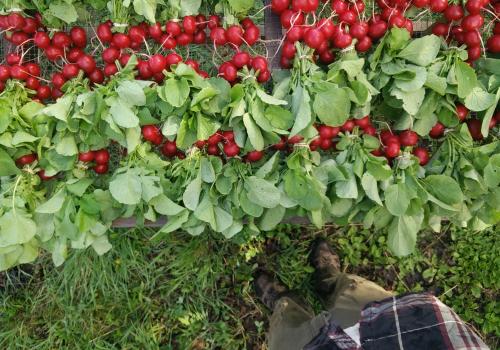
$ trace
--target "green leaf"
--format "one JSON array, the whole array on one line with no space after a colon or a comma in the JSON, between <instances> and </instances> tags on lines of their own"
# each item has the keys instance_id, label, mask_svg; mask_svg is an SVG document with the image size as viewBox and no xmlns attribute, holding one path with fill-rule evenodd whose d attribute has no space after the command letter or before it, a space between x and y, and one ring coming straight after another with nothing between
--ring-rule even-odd
<instances>
[{"instance_id":1,"label":"green leaf","mask_svg":"<svg viewBox=\"0 0 500 350\"><path fill-rule=\"evenodd\" d=\"M18 210L15 212L12 210L3 215L0 219L0 247L7 247L13 245L27 243L36 235L36 225L34 221L27 217L26 217L24 213Z\"/></svg>"},{"instance_id":2,"label":"green leaf","mask_svg":"<svg viewBox=\"0 0 500 350\"><path fill-rule=\"evenodd\" d=\"M232 9L237 13L245 13L254 7L254 0L228 0L228 2Z\"/></svg>"},{"instance_id":3,"label":"green leaf","mask_svg":"<svg viewBox=\"0 0 500 350\"><path fill-rule=\"evenodd\" d=\"M385 205L388 211L393 215L397 216L401 216L406 213L410 203L410 197L407 189L405 184L401 183L396 183L398 184L393 184L388 187L385 192Z\"/></svg>"},{"instance_id":4,"label":"green leaf","mask_svg":"<svg viewBox=\"0 0 500 350\"><path fill-rule=\"evenodd\" d=\"M51 15L63 21L68 24L75 22L78 18L77 12L74 6L71 2L61 1L50 1L48 12Z\"/></svg>"},{"instance_id":5,"label":"green leaf","mask_svg":"<svg viewBox=\"0 0 500 350\"><path fill-rule=\"evenodd\" d=\"M118 175L110 182L109 187L110 192L114 199L123 204L131 205L135 205L141 203L142 189L141 180L138 175L131 171L127 171L126 173L120 174Z\"/></svg>"},{"instance_id":6,"label":"green leaf","mask_svg":"<svg viewBox=\"0 0 500 350\"><path fill-rule=\"evenodd\" d=\"M265 116L269 121L274 128L283 131L289 130L293 125L294 120L293 116L291 112L279 106L275 106L271 105L265 111Z\"/></svg>"},{"instance_id":7,"label":"green leaf","mask_svg":"<svg viewBox=\"0 0 500 350\"><path fill-rule=\"evenodd\" d=\"M122 81L117 89L118 94L121 100L125 102L130 106L144 106L146 103L146 97L143 90L142 86L138 83L134 81L126 80Z\"/></svg>"},{"instance_id":8,"label":"green leaf","mask_svg":"<svg viewBox=\"0 0 500 350\"><path fill-rule=\"evenodd\" d=\"M73 103L73 96L69 94L61 97L53 104L51 104L42 110L40 113L48 116L52 116L59 120L66 122L68 117L69 112Z\"/></svg>"},{"instance_id":9,"label":"green leaf","mask_svg":"<svg viewBox=\"0 0 500 350\"><path fill-rule=\"evenodd\" d=\"M474 88L478 86L476 74L473 68L468 65L467 63L457 60L454 67L455 67L454 71L458 86L457 93L460 98L464 98L471 93Z\"/></svg>"},{"instance_id":10,"label":"green leaf","mask_svg":"<svg viewBox=\"0 0 500 350\"><path fill-rule=\"evenodd\" d=\"M180 3L181 10L180 13L181 18L182 16L195 15L199 13L199 11L201 4L201 0L181 0Z\"/></svg>"},{"instance_id":11,"label":"green leaf","mask_svg":"<svg viewBox=\"0 0 500 350\"><path fill-rule=\"evenodd\" d=\"M151 240L157 240L161 239L164 235L165 234L178 230L184 223L188 221L189 216L189 212L188 210L184 210L179 213L179 214L172 216L169 217L167 222L156 234L151 237Z\"/></svg>"},{"instance_id":12,"label":"green leaf","mask_svg":"<svg viewBox=\"0 0 500 350\"><path fill-rule=\"evenodd\" d=\"M247 132L250 142L254 148L254 149L259 151L263 150L264 146L264 139L260 130L255 123L253 119L248 112L243 115L243 122L247 131Z\"/></svg>"},{"instance_id":13,"label":"green leaf","mask_svg":"<svg viewBox=\"0 0 500 350\"><path fill-rule=\"evenodd\" d=\"M190 182L185 191L183 195L183 202L186 208L187 208L193 211L198 207L200 194L201 194L201 187L202 181L200 176L199 176L194 179L194 180Z\"/></svg>"},{"instance_id":14,"label":"green leaf","mask_svg":"<svg viewBox=\"0 0 500 350\"><path fill-rule=\"evenodd\" d=\"M274 229L277 225L281 223L286 212L286 209L279 204L277 207L266 210L261 218L259 222L259 228L264 231L269 231Z\"/></svg>"},{"instance_id":15,"label":"green leaf","mask_svg":"<svg viewBox=\"0 0 500 350\"><path fill-rule=\"evenodd\" d=\"M264 91L260 89L257 89L256 91L257 95L262 101L263 102L268 105L287 105L288 103L286 101L275 98L275 97L268 94Z\"/></svg>"},{"instance_id":16,"label":"green leaf","mask_svg":"<svg viewBox=\"0 0 500 350\"><path fill-rule=\"evenodd\" d=\"M245 179L245 188L248 192L247 196L249 200L258 205L265 208L273 208L280 204L281 192L270 182L260 178L252 176Z\"/></svg>"},{"instance_id":17,"label":"green leaf","mask_svg":"<svg viewBox=\"0 0 500 350\"><path fill-rule=\"evenodd\" d=\"M137 127L129 128L125 129L125 134L127 147L127 151L130 155L141 143L141 129L138 125Z\"/></svg>"},{"instance_id":18,"label":"green leaf","mask_svg":"<svg viewBox=\"0 0 500 350\"><path fill-rule=\"evenodd\" d=\"M186 101L188 97L190 92L190 88L188 83L186 79L177 80L172 78L166 81L162 89L163 93L159 96L174 107L181 107Z\"/></svg>"},{"instance_id":19,"label":"green leaf","mask_svg":"<svg viewBox=\"0 0 500 350\"><path fill-rule=\"evenodd\" d=\"M447 85L446 78L437 76L436 74L430 71L427 74L427 78L425 82L425 86L430 88L438 93L439 95L444 96L446 91Z\"/></svg>"},{"instance_id":20,"label":"green leaf","mask_svg":"<svg viewBox=\"0 0 500 350\"><path fill-rule=\"evenodd\" d=\"M415 64L422 66L427 66L433 62L436 58L439 52L441 44L441 39L437 36L433 35L429 35L421 38L415 39L410 42L398 55L398 57L403 58Z\"/></svg>"},{"instance_id":21,"label":"green leaf","mask_svg":"<svg viewBox=\"0 0 500 350\"><path fill-rule=\"evenodd\" d=\"M77 147L75 139L73 135L67 135L61 140L57 143L55 148L56 152L64 156L72 156L78 154L78 147Z\"/></svg>"},{"instance_id":22,"label":"green leaf","mask_svg":"<svg viewBox=\"0 0 500 350\"><path fill-rule=\"evenodd\" d=\"M322 195L318 188L318 185L309 176L302 174L298 171L288 171L284 177L284 186L285 192L289 197L297 202L303 208L310 211L321 209L323 205L322 200L323 200Z\"/></svg>"},{"instance_id":23,"label":"green leaf","mask_svg":"<svg viewBox=\"0 0 500 350\"><path fill-rule=\"evenodd\" d=\"M479 112L477 111L482 111L487 109L493 105L496 101L496 96L493 94L487 92L479 87L474 87L470 92L465 98L465 105L469 110Z\"/></svg>"},{"instance_id":24,"label":"green leaf","mask_svg":"<svg viewBox=\"0 0 500 350\"><path fill-rule=\"evenodd\" d=\"M194 212L194 216L200 220L209 224L213 230L217 230L217 225L215 215L214 207L211 201L208 193L201 199L200 203Z\"/></svg>"},{"instance_id":25,"label":"green leaf","mask_svg":"<svg viewBox=\"0 0 500 350\"><path fill-rule=\"evenodd\" d=\"M171 200L165 194L161 194L150 201L150 203L159 214L171 216L177 215L186 209Z\"/></svg>"},{"instance_id":26,"label":"green leaf","mask_svg":"<svg viewBox=\"0 0 500 350\"><path fill-rule=\"evenodd\" d=\"M86 191L93 183L93 179L89 178L84 178L80 179L75 179L71 180L66 183L66 187L68 191L79 197L83 196Z\"/></svg>"},{"instance_id":27,"label":"green leaf","mask_svg":"<svg viewBox=\"0 0 500 350\"><path fill-rule=\"evenodd\" d=\"M493 189L497 188L499 186L500 182L500 154L496 154L490 158L488 162L488 163L484 169L484 180L487 186Z\"/></svg>"},{"instance_id":28,"label":"green leaf","mask_svg":"<svg viewBox=\"0 0 500 350\"><path fill-rule=\"evenodd\" d=\"M100 236L92 242L92 247L96 253L100 256L101 256L106 253L112 249L112 246L107 237L108 236L103 235L101 236Z\"/></svg>"},{"instance_id":29,"label":"green leaf","mask_svg":"<svg viewBox=\"0 0 500 350\"><path fill-rule=\"evenodd\" d=\"M66 197L66 191L62 189L61 189L49 200L46 202L40 205L36 208L36 212L38 213L47 214L51 214L56 213L60 211L62 207Z\"/></svg>"},{"instance_id":30,"label":"green leaf","mask_svg":"<svg viewBox=\"0 0 500 350\"><path fill-rule=\"evenodd\" d=\"M200 167L201 177L204 183L211 183L215 182L216 178L215 171L212 165L212 164L208 158L202 158L201 161Z\"/></svg>"},{"instance_id":31,"label":"green leaf","mask_svg":"<svg viewBox=\"0 0 500 350\"><path fill-rule=\"evenodd\" d=\"M8 154L7 152L0 148L0 176L7 176L16 175L20 173L20 171L17 167L12 159Z\"/></svg>"},{"instance_id":32,"label":"green leaf","mask_svg":"<svg viewBox=\"0 0 500 350\"><path fill-rule=\"evenodd\" d=\"M12 145L16 146L17 145L24 143L31 143L39 139L36 137L24 131L20 130L14 134L14 135L12 139Z\"/></svg>"},{"instance_id":33,"label":"green leaf","mask_svg":"<svg viewBox=\"0 0 500 350\"><path fill-rule=\"evenodd\" d=\"M463 200L463 196L462 191L458 183L452 178L448 176L444 175L429 175L423 180L429 193L430 193L434 196L439 200L447 204L451 205L461 203Z\"/></svg>"},{"instance_id":34,"label":"green leaf","mask_svg":"<svg viewBox=\"0 0 500 350\"><path fill-rule=\"evenodd\" d=\"M397 256L405 256L410 254L414 251L416 244L416 236L423 220L423 216L408 216L404 215L399 217L394 218L389 228L388 245L389 249Z\"/></svg>"},{"instance_id":35,"label":"green leaf","mask_svg":"<svg viewBox=\"0 0 500 350\"><path fill-rule=\"evenodd\" d=\"M145 17L149 22L154 23L155 23L155 16L157 4L157 0L134 0L133 5L134 5L134 9L136 13Z\"/></svg>"},{"instance_id":36,"label":"green leaf","mask_svg":"<svg viewBox=\"0 0 500 350\"><path fill-rule=\"evenodd\" d=\"M109 111L115 123L119 126L125 128L133 128L139 126L139 119L135 112L128 106L126 102L125 102L120 99L113 99L113 101Z\"/></svg>"},{"instance_id":37,"label":"green leaf","mask_svg":"<svg viewBox=\"0 0 500 350\"><path fill-rule=\"evenodd\" d=\"M379 195L377 181L369 172L363 174L361 181L362 186L365 192L368 197L369 198L375 202L380 205L383 205Z\"/></svg>"},{"instance_id":38,"label":"green leaf","mask_svg":"<svg viewBox=\"0 0 500 350\"><path fill-rule=\"evenodd\" d=\"M391 95L403 101L403 107L406 112L411 115L416 115L424 100L425 96L425 88L421 88L415 91L409 92L405 92L396 88L391 91Z\"/></svg>"},{"instance_id":39,"label":"green leaf","mask_svg":"<svg viewBox=\"0 0 500 350\"><path fill-rule=\"evenodd\" d=\"M308 91L299 85L294 91L292 95L292 101L291 110L294 117L295 122L292 129L290 133L290 137L300 133L302 131L311 123L311 117L310 97Z\"/></svg>"},{"instance_id":40,"label":"green leaf","mask_svg":"<svg viewBox=\"0 0 500 350\"><path fill-rule=\"evenodd\" d=\"M349 117L351 103L348 94L344 89L338 88L333 88L326 91L320 92L316 94L313 105L314 112L317 114L319 119L325 124L331 126L342 126Z\"/></svg>"},{"instance_id":41,"label":"green leaf","mask_svg":"<svg viewBox=\"0 0 500 350\"><path fill-rule=\"evenodd\" d=\"M218 232L222 232L226 230L231 227L233 223L233 216L218 206L216 208L215 206L215 211L216 231Z\"/></svg>"}]
</instances>

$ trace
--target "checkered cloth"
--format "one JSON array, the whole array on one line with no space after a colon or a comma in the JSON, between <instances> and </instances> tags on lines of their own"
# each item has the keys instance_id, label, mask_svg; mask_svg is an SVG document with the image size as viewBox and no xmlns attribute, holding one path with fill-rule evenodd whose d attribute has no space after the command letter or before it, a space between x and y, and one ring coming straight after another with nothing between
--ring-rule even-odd
<instances>
[{"instance_id":1,"label":"checkered cloth","mask_svg":"<svg viewBox=\"0 0 500 350\"><path fill-rule=\"evenodd\" d=\"M406 350L482 350L489 349L475 332L471 329L457 316L455 312L445 305L434 296L429 294L411 294L403 296L390 298L366 305L361 314L360 325L360 346L339 327L331 321L325 326L317 337L304 348L304 350L387 350L391 349Z\"/></svg>"}]
</instances>

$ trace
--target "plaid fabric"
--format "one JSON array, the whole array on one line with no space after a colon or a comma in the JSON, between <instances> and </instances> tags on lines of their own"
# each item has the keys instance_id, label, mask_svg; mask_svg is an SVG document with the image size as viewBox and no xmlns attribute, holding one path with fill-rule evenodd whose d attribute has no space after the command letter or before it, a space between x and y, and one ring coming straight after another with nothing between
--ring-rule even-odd
<instances>
[{"instance_id":1,"label":"plaid fabric","mask_svg":"<svg viewBox=\"0 0 500 350\"><path fill-rule=\"evenodd\" d=\"M361 347L356 344L342 329L330 321L329 325L325 326L317 337L303 349L308 350L382 350L389 349L412 350L484 350L489 349L474 331L469 328L454 312L435 297L429 294L410 294L403 296L390 298L366 305L361 314L360 323L360 335Z\"/></svg>"}]
</instances>

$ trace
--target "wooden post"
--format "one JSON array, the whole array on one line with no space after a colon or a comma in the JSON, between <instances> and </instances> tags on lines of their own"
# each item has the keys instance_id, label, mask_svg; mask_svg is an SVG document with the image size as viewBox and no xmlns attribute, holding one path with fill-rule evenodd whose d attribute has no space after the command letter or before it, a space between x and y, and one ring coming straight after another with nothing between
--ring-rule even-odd
<instances>
[{"instance_id":1,"label":"wooden post","mask_svg":"<svg viewBox=\"0 0 500 350\"><path fill-rule=\"evenodd\" d=\"M280 19L277 15L273 13L270 7L266 7L264 15L264 24L265 40L281 40L283 35L282 30ZM266 45L267 51L270 59L274 57L270 63L271 65L271 69L280 69L280 62L278 53L279 47L279 41L267 42ZM272 0L266 0L264 5L269 6Z\"/></svg>"}]
</instances>

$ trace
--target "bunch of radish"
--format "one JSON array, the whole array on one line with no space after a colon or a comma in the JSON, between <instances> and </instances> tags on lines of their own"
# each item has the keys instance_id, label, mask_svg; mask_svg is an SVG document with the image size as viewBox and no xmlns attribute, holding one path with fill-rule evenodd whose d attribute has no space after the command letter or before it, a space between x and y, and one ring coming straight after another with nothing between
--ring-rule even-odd
<instances>
[{"instance_id":1,"label":"bunch of radish","mask_svg":"<svg viewBox=\"0 0 500 350\"><path fill-rule=\"evenodd\" d=\"M220 76L222 77L230 83L236 83L238 80L238 72L245 69L249 70L253 69L256 74L257 80L258 82L263 83L267 82L271 76L267 59L262 56L256 56L252 57L248 52L243 51L239 51L233 55L232 59L221 64L218 71Z\"/></svg>"},{"instance_id":2,"label":"bunch of radish","mask_svg":"<svg viewBox=\"0 0 500 350\"><path fill-rule=\"evenodd\" d=\"M93 163L93 170L98 174L104 174L108 172L109 168L110 154L107 149L100 149L102 150L91 151L79 153L78 160L84 163Z\"/></svg>"},{"instance_id":3,"label":"bunch of radish","mask_svg":"<svg viewBox=\"0 0 500 350\"><path fill-rule=\"evenodd\" d=\"M232 25L225 29L221 25L220 17L216 15L209 16L208 27L210 30L210 40L215 46L219 46L229 44L236 48L246 44L249 46L253 46L260 38L260 30L250 18L246 18L241 21L241 25Z\"/></svg>"},{"instance_id":4,"label":"bunch of radish","mask_svg":"<svg viewBox=\"0 0 500 350\"><path fill-rule=\"evenodd\" d=\"M500 15L500 2L496 1L492 6L489 0L467 0L464 7L459 4L449 4L444 0L434 0L430 1L419 0L418 3L422 2L421 7L428 5L433 12L441 12L445 21L434 24L432 31L435 35L441 36L445 38L449 41L454 40L460 44L466 44L468 49L468 61L471 63L480 58L483 46L482 37L483 32L488 32L489 25L485 23L484 15L489 13L497 18L494 26L492 35L487 40L485 49L493 53L500 53L500 22L497 20Z\"/></svg>"},{"instance_id":5,"label":"bunch of radish","mask_svg":"<svg viewBox=\"0 0 500 350\"><path fill-rule=\"evenodd\" d=\"M36 14L34 18L25 17L21 14L17 12L12 12L7 15L0 15L0 28L4 33L5 40L6 39L17 47L23 46L29 42L33 35L41 25L41 18L39 14Z\"/></svg>"}]
</instances>

